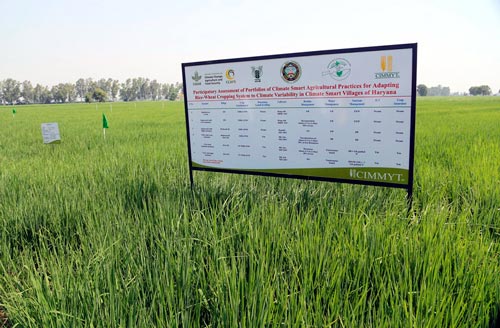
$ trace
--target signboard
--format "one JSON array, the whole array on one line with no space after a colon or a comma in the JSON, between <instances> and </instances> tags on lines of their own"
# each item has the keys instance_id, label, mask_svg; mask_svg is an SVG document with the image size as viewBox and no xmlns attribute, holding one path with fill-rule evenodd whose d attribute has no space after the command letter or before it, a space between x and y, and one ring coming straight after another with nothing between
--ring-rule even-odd
<instances>
[{"instance_id":1,"label":"signboard","mask_svg":"<svg viewBox=\"0 0 500 328\"><path fill-rule=\"evenodd\" d=\"M397 45L300 53L188 63L182 64L190 173L194 170L266 175L332 181L405 188L411 193L413 174L417 43Z\"/></svg>"},{"instance_id":2,"label":"signboard","mask_svg":"<svg viewBox=\"0 0 500 328\"><path fill-rule=\"evenodd\" d=\"M58 123L42 123L41 125L43 140L44 144L47 144L60 143L61 141L59 130Z\"/></svg>"}]
</instances>

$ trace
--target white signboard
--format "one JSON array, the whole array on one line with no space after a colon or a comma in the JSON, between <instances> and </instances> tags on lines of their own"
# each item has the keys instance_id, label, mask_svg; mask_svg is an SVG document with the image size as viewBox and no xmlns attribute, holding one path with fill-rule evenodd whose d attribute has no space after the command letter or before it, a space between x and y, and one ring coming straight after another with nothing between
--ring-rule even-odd
<instances>
[{"instance_id":1,"label":"white signboard","mask_svg":"<svg viewBox=\"0 0 500 328\"><path fill-rule=\"evenodd\" d=\"M398 45L246 58L183 64L183 73L190 166L191 170L203 170L284 176L409 188L412 184L416 77L416 44Z\"/></svg>"},{"instance_id":2,"label":"white signboard","mask_svg":"<svg viewBox=\"0 0 500 328\"><path fill-rule=\"evenodd\" d=\"M61 142L60 134L59 130L58 123L42 123L41 125L43 140L44 144L48 144L59 143Z\"/></svg>"}]
</instances>

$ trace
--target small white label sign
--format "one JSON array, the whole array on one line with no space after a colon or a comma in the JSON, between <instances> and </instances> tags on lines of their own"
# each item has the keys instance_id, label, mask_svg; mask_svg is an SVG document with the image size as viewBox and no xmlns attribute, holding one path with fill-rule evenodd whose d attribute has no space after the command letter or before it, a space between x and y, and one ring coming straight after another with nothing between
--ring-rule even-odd
<instances>
[{"instance_id":1,"label":"small white label sign","mask_svg":"<svg viewBox=\"0 0 500 328\"><path fill-rule=\"evenodd\" d=\"M60 143L61 141L58 123L42 123L41 126L44 145L45 144Z\"/></svg>"}]
</instances>

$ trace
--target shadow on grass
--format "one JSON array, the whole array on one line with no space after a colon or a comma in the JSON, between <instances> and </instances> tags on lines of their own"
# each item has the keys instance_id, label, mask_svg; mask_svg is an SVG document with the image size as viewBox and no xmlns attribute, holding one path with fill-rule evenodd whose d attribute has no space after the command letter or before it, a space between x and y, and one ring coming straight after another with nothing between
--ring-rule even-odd
<instances>
[{"instance_id":1,"label":"shadow on grass","mask_svg":"<svg viewBox=\"0 0 500 328\"><path fill-rule=\"evenodd\" d=\"M6 313L4 308L0 306L0 328L9 328L13 327L13 326L9 320Z\"/></svg>"},{"instance_id":2,"label":"shadow on grass","mask_svg":"<svg viewBox=\"0 0 500 328\"><path fill-rule=\"evenodd\" d=\"M491 319L489 328L500 328L500 305L499 304L497 308L496 315L495 313Z\"/></svg>"}]
</instances>

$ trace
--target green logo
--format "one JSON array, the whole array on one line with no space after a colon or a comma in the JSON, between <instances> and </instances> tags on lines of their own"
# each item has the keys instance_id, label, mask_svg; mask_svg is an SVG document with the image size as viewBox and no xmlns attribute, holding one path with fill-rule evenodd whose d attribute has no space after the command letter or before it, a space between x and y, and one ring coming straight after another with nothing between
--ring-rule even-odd
<instances>
[{"instance_id":1,"label":"green logo","mask_svg":"<svg viewBox=\"0 0 500 328\"><path fill-rule=\"evenodd\" d=\"M321 74L324 76L329 75L332 79L339 80L343 80L347 78L350 74L351 72L351 65L348 60L347 60L343 58L336 58L329 63L327 67L327 71L325 71Z\"/></svg>"},{"instance_id":2,"label":"green logo","mask_svg":"<svg viewBox=\"0 0 500 328\"><path fill-rule=\"evenodd\" d=\"M193 81L197 82L201 80L202 76L200 75L199 75L198 71L195 71L195 73L192 77Z\"/></svg>"}]
</instances>

